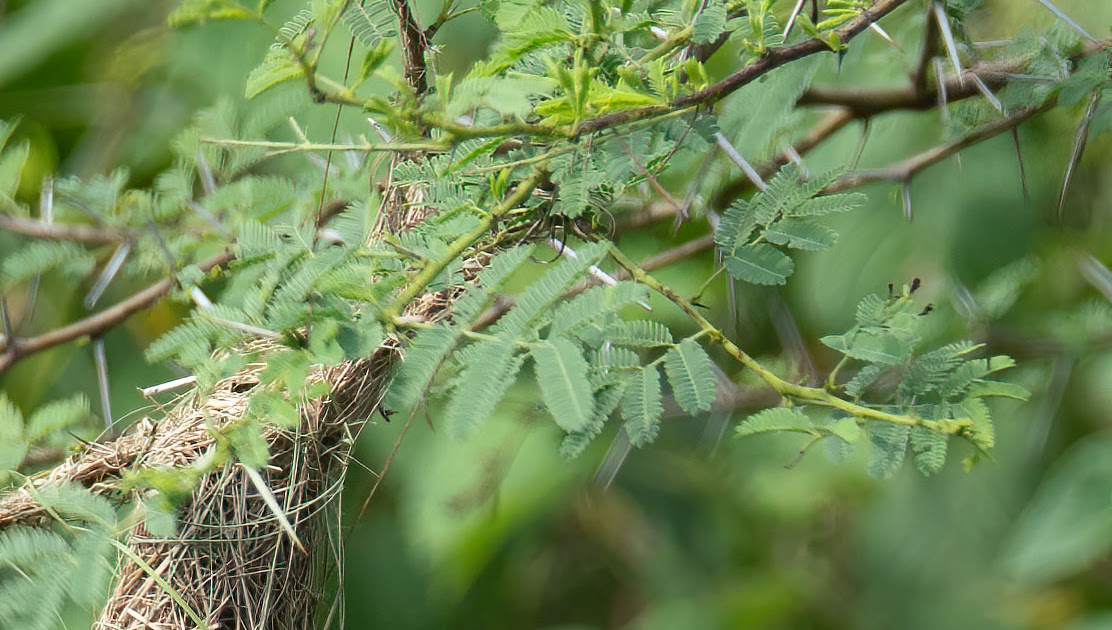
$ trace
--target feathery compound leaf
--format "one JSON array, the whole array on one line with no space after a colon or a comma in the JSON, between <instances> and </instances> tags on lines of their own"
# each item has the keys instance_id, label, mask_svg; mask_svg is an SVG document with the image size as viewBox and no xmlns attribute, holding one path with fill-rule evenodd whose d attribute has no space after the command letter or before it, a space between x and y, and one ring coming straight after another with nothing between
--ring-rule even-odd
<instances>
[{"instance_id":1,"label":"feathery compound leaf","mask_svg":"<svg viewBox=\"0 0 1112 630\"><path fill-rule=\"evenodd\" d=\"M673 344L671 333L666 326L659 322L650 320L616 321L606 328L604 336L607 340L616 345L639 347L648 347L669 346Z\"/></svg>"},{"instance_id":2,"label":"feathery compound leaf","mask_svg":"<svg viewBox=\"0 0 1112 630\"><path fill-rule=\"evenodd\" d=\"M820 196L805 200L788 211L786 216L795 217L820 216L838 212L848 212L862 207L867 199L866 195L859 193L843 193L837 194Z\"/></svg>"},{"instance_id":3,"label":"feathery compound leaf","mask_svg":"<svg viewBox=\"0 0 1112 630\"><path fill-rule=\"evenodd\" d=\"M459 332L440 323L429 328L420 330L406 347L402 361L385 396L384 403L388 408L399 409L408 408L417 402L449 353L454 349L458 342Z\"/></svg>"},{"instance_id":4,"label":"feathery compound leaf","mask_svg":"<svg viewBox=\"0 0 1112 630\"><path fill-rule=\"evenodd\" d=\"M197 23L203 23L209 20L245 20L256 19L258 15L235 2L231 0L186 0L171 12L167 19L168 23L172 26L182 26Z\"/></svg>"},{"instance_id":5,"label":"feathery compound leaf","mask_svg":"<svg viewBox=\"0 0 1112 630\"><path fill-rule=\"evenodd\" d=\"M454 322L452 326L438 324L418 332L407 347L404 358L386 395L385 404L393 408L406 408L416 403L446 358L458 344L464 329L468 328L486 305L493 292L528 259L529 247L517 247L498 254L479 275L476 283L453 305L452 314Z\"/></svg>"},{"instance_id":6,"label":"feathery compound leaf","mask_svg":"<svg viewBox=\"0 0 1112 630\"><path fill-rule=\"evenodd\" d=\"M614 286L599 286L593 287L558 307L553 317L550 332L553 337L573 333L579 328L599 318L615 312L625 305L645 300L647 295L647 289L642 285L631 282L622 282Z\"/></svg>"},{"instance_id":7,"label":"feathery compound leaf","mask_svg":"<svg viewBox=\"0 0 1112 630\"><path fill-rule=\"evenodd\" d=\"M771 245L761 243L737 248L724 258L724 263L728 272L736 279L760 285L778 285L785 284L787 277L794 272L794 263L791 258Z\"/></svg>"},{"instance_id":8,"label":"feathery compound leaf","mask_svg":"<svg viewBox=\"0 0 1112 630\"><path fill-rule=\"evenodd\" d=\"M77 394L70 398L51 402L38 408L27 421L27 438L29 442L34 443L42 441L63 430L71 427L79 422L89 414L89 402L84 394Z\"/></svg>"},{"instance_id":9,"label":"feathery compound leaf","mask_svg":"<svg viewBox=\"0 0 1112 630\"><path fill-rule=\"evenodd\" d=\"M632 444L639 447L650 443L657 435L663 410L659 372L654 365L648 365L641 370L639 375L631 381L625 392L622 403L622 416L625 421L624 426Z\"/></svg>"},{"instance_id":10,"label":"feathery compound leaf","mask_svg":"<svg viewBox=\"0 0 1112 630\"><path fill-rule=\"evenodd\" d=\"M748 417L739 424L736 430L736 436L741 437L773 432L794 432L805 433L813 435L817 433L814 423L805 415L796 409L785 407L776 407L761 411Z\"/></svg>"},{"instance_id":11,"label":"feathery compound leaf","mask_svg":"<svg viewBox=\"0 0 1112 630\"><path fill-rule=\"evenodd\" d=\"M714 42L726 26L727 10L726 3L721 0L708 0L696 17L693 24L692 41L696 44L702 45Z\"/></svg>"},{"instance_id":12,"label":"feathery compound leaf","mask_svg":"<svg viewBox=\"0 0 1112 630\"><path fill-rule=\"evenodd\" d=\"M881 373L881 366L874 364L864 366L845 386L845 391L847 395L853 398L860 398L868 387L874 383Z\"/></svg>"},{"instance_id":13,"label":"feathery compound leaf","mask_svg":"<svg viewBox=\"0 0 1112 630\"><path fill-rule=\"evenodd\" d=\"M856 321L859 326L878 326L884 323L887 303L881 296L875 294L868 294L859 303L856 308L855 317Z\"/></svg>"},{"instance_id":14,"label":"feathery compound leaf","mask_svg":"<svg viewBox=\"0 0 1112 630\"><path fill-rule=\"evenodd\" d=\"M814 251L820 251L828 249L834 245L837 239L837 235L833 230L811 221L799 219L785 219L775 223L763 232L765 239L772 243L779 245L784 245L790 248Z\"/></svg>"},{"instance_id":15,"label":"feathery compound leaf","mask_svg":"<svg viewBox=\"0 0 1112 630\"><path fill-rule=\"evenodd\" d=\"M251 70L245 82L244 95L248 99L253 98L269 89L287 81L297 79L303 76L304 71L294 55L283 44L273 44L260 64Z\"/></svg>"},{"instance_id":16,"label":"feathery compound leaf","mask_svg":"<svg viewBox=\"0 0 1112 630\"><path fill-rule=\"evenodd\" d=\"M913 349L912 345L894 334L882 331L868 329L844 335L832 335L821 338L822 343L846 355L860 360L888 365L894 365L901 364L910 357Z\"/></svg>"},{"instance_id":17,"label":"feathery compound leaf","mask_svg":"<svg viewBox=\"0 0 1112 630\"><path fill-rule=\"evenodd\" d=\"M0 480L3 480L3 471L9 471L16 470L22 462L28 446L24 436L24 420L21 411L12 403L4 392L0 392Z\"/></svg>"},{"instance_id":18,"label":"feathery compound leaf","mask_svg":"<svg viewBox=\"0 0 1112 630\"><path fill-rule=\"evenodd\" d=\"M504 338L497 338L476 343L467 365L460 374L445 413L448 429L456 439L466 438L475 432L489 417L515 379L525 357L514 357L515 343Z\"/></svg>"},{"instance_id":19,"label":"feathery compound leaf","mask_svg":"<svg viewBox=\"0 0 1112 630\"><path fill-rule=\"evenodd\" d=\"M910 442L911 448L915 453L915 459L916 465L920 472L926 476L930 476L941 470L945 463L947 454L948 436L922 426L918 426L913 428L910 434Z\"/></svg>"},{"instance_id":20,"label":"feathery compound leaf","mask_svg":"<svg viewBox=\"0 0 1112 630\"><path fill-rule=\"evenodd\" d=\"M531 351L535 362L536 374L545 405L560 427L569 432L583 430L592 419L594 403L587 375L588 365L577 346L567 339L557 338L535 345Z\"/></svg>"},{"instance_id":21,"label":"feathery compound leaf","mask_svg":"<svg viewBox=\"0 0 1112 630\"><path fill-rule=\"evenodd\" d=\"M281 27L278 41L271 45L262 62L249 73L245 83L245 97L252 98L278 84L301 77L305 71L290 47L301 48L309 37L310 27L315 19L313 12L307 9L303 9Z\"/></svg>"},{"instance_id":22,"label":"feathery compound leaf","mask_svg":"<svg viewBox=\"0 0 1112 630\"><path fill-rule=\"evenodd\" d=\"M474 285L468 288L467 293L453 304L451 312L455 324L469 326L486 306L490 298L521 265L529 258L530 248L525 246L519 246L504 251L493 258L487 267L479 275Z\"/></svg>"},{"instance_id":23,"label":"feathery compound leaf","mask_svg":"<svg viewBox=\"0 0 1112 630\"><path fill-rule=\"evenodd\" d=\"M716 380L711 360L699 343L689 338L684 340L677 346L672 348L666 353L664 366L677 403L685 412L691 415L711 409L716 399Z\"/></svg>"},{"instance_id":24,"label":"feathery compound leaf","mask_svg":"<svg viewBox=\"0 0 1112 630\"><path fill-rule=\"evenodd\" d=\"M595 394L593 418L587 426L580 430L567 434L561 444L561 455L567 459L573 459L579 456L602 431L610 415L617 409L624 395L626 385L625 381L602 386Z\"/></svg>"},{"instance_id":25,"label":"feathery compound leaf","mask_svg":"<svg viewBox=\"0 0 1112 630\"><path fill-rule=\"evenodd\" d=\"M391 10L388 2L381 0L373 0L367 3L351 3L348 9L343 16L344 23L364 47L371 48L377 46L382 40L394 37L396 33L394 22L395 16Z\"/></svg>"},{"instance_id":26,"label":"feathery compound leaf","mask_svg":"<svg viewBox=\"0 0 1112 630\"><path fill-rule=\"evenodd\" d=\"M5 287L9 287L50 270L58 269L72 276L85 276L91 272L96 262L94 257L85 249L71 242L59 241L36 241L27 245L5 259L0 270L0 279Z\"/></svg>"},{"instance_id":27,"label":"feathery compound leaf","mask_svg":"<svg viewBox=\"0 0 1112 630\"><path fill-rule=\"evenodd\" d=\"M963 401L960 405L961 410L972 420L972 426L966 430L965 434L973 444L985 451L991 450L995 444L995 430L988 407L981 398L970 398Z\"/></svg>"},{"instance_id":28,"label":"feathery compound leaf","mask_svg":"<svg viewBox=\"0 0 1112 630\"><path fill-rule=\"evenodd\" d=\"M872 448L870 460L868 467L869 474L877 478L886 479L894 475L902 465L905 455L909 439L910 431L908 426L891 424L882 422L870 422L868 426Z\"/></svg>"},{"instance_id":29,"label":"feathery compound leaf","mask_svg":"<svg viewBox=\"0 0 1112 630\"><path fill-rule=\"evenodd\" d=\"M589 244L577 249L577 259L564 259L539 280L528 287L518 298L516 307L512 309L491 328L497 332L504 332L513 337L519 336L528 329L576 282L586 275L587 269L601 260L605 252L605 247L600 244Z\"/></svg>"}]
</instances>

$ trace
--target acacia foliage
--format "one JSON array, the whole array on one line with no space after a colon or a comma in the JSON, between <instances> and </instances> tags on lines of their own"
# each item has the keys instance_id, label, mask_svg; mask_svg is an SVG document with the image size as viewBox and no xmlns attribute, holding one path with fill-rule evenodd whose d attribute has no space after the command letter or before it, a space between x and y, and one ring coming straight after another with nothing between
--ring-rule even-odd
<instances>
[{"instance_id":1,"label":"acacia foliage","mask_svg":"<svg viewBox=\"0 0 1112 630\"><path fill-rule=\"evenodd\" d=\"M226 19L263 24L276 36L243 88L256 105L241 112L226 103L205 111L176 141L173 164L147 189L132 188L126 171L86 180L60 179L53 186L52 220L110 230L116 242L35 241L2 258L3 289L19 289L44 274L57 273L92 287L131 277L173 274L176 299L196 305L186 319L147 348L150 361L171 361L196 376L202 390L254 360L267 363L245 419L224 431L232 452L251 467L266 465L257 423L296 424L300 403L330 395L327 384L306 386L306 374L316 366L366 359L387 339L405 347L384 405L407 412L434 395L444 400L437 422L458 438L474 436L516 384L531 379L536 400L562 433L564 454L578 456L615 421L637 447L653 442L669 406L693 416L714 410L739 354L723 344L723 332L704 318L695 333L644 314L642 304L674 303L695 313L693 303L629 269L632 280L597 283L620 255L600 228L615 210L644 206L670 176L695 182L686 198L670 200L679 216L719 221L713 235L722 270L731 280L761 286L788 284L799 252L823 252L837 242L826 215L862 207L860 193L826 194L843 173L813 175L797 164L778 166L750 192L723 209L709 206L706 193L733 178L734 164L709 163L720 146L763 164L803 127L792 107L823 63L807 55L760 73L764 79L726 92L706 54L728 55L730 68L758 67L775 51L812 38L840 57L876 2L829 1L816 21L800 14L800 31L785 35L783 21L795 3L765 0L678 2L483 1L479 8L500 33L486 56L458 75L429 70L428 91L420 94L395 50L408 34L386 1L313 0L284 20L272 16L268 1L185 0L169 17L175 27ZM841 359L826 388L802 388L791 374L766 379L786 403L741 421L740 436L784 430L827 441L838 454L858 446L870 449L870 471L885 477L900 467L909 451L922 473L937 473L958 438L972 444L975 456L993 448L994 434L986 397L1025 397L1021 388L989 378L1012 363L1007 357L975 357L979 345L960 341L925 349L921 325L928 317L910 285L889 295L864 298L849 331L821 339ZM956 134L1032 106L1078 103L1107 85L1107 53L1076 59L1084 42L1064 28L1017 41L999 54L1043 81L1010 83L998 96L954 104L949 131ZM314 99L356 107L371 121L364 137L338 148L323 170L344 208L324 218L320 170L271 168L276 156L319 149L295 122L306 92ZM369 239L382 198L364 184L380 150L407 156L390 167L389 183L400 190L421 190L419 203L436 212L411 231ZM83 405L25 418L8 408L0 415L3 467L16 468L44 426L64 427ZM15 194L28 151L0 126L0 199L7 214L31 219L33 205ZM321 52L345 35L356 42L358 69L346 86L326 75ZM417 297L452 288L457 292L444 319L410 322L403 313ZM137 477L169 501L188 496L189 475ZM532 243L558 226L578 225L588 237L554 249ZM975 3L948 0L946 23L957 33ZM503 293L515 293L514 305L487 328L478 325ZM201 265L227 248L235 261L208 273ZM261 357L240 342L263 336L274 342ZM16 558L28 547L13 532L1 540ZM77 545L61 533L43 546Z\"/></svg>"}]
</instances>

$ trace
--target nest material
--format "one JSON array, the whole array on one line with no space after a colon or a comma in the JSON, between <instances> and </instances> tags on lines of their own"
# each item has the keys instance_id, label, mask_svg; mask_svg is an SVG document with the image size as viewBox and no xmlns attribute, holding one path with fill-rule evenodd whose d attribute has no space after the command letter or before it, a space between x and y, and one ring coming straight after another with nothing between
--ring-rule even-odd
<instances>
[{"instance_id":1,"label":"nest material","mask_svg":"<svg viewBox=\"0 0 1112 630\"><path fill-rule=\"evenodd\" d=\"M260 476L298 538L296 543L242 465L227 466L204 476L179 514L179 533L172 539L155 538L141 525L134 526L126 540L129 549L117 566L112 594L94 627L98 630L185 630L197 627L195 615L213 629L302 630L343 626L342 566L343 558L339 500L353 441L384 395L392 365L399 356L396 344L388 341L371 358L313 370L308 378L332 384L329 399L302 404L300 425L294 430L267 427L264 434L272 460ZM178 399L161 421L142 420L115 441L89 444L86 449L28 482L36 487L77 481L98 493L113 490L124 470L189 466L215 445L210 427L220 427L244 416L262 364L254 364L220 383L205 398L191 392ZM428 215L421 190L388 189L375 232L407 230ZM50 518L34 498L35 489L25 487L0 498L0 526L42 523ZM451 289L417 299L405 313L415 319L431 320L440 316L456 292Z\"/></svg>"}]
</instances>

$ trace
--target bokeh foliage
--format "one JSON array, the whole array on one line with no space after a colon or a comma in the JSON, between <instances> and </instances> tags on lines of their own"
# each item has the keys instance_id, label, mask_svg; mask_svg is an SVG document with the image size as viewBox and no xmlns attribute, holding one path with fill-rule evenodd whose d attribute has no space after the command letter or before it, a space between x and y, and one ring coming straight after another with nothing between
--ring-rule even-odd
<instances>
[{"instance_id":1,"label":"bokeh foliage","mask_svg":"<svg viewBox=\"0 0 1112 630\"><path fill-rule=\"evenodd\" d=\"M935 307L927 337L939 342L971 334L1020 361L1014 379L1033 393L1030 403L993 402L998 432L993 460L967 474L954 465L927 480L906 469L887 482L873 481L859 462L838 464L816 451L797 461L798 438L721 439L724 413L664 421L656 446L632 453L618 471L605 454L613 428L571 463L559 458L560 435L535 408L537 391L523 382L479 435L460 443L418 424L407 438L381 489L348 541L348 622L353 627L561 627L1098 628L1111 623L1112 600L1106 556L1112 544L1112 476L1107 429L1112 387L1112 314L1085 261L1112 259L1109 219L1111 135L1094 132L1059 220L1057 194L1083 102L1036 119L1019 129L1031 201L1025 202L1011 139L1003 135L919 175L911 182L914 222L903 220L900 187L884 183L870 187L865 207L830 219L841 238L825 252L799 254L788 287L739 287L737 316L717 319L751 354L787 365L812 361L817 374L827 374L840 357L818 341L850 328L858 299L917 276ZM335 110L312 106L301 85L280 87L249 103L239 95L272 40L269 33L222 23L180 32L161 28L172 3L39 1L7 3L0 33L1 118L21 117L16 138L29 141L30 161L19 191L32 199L47 172L92 176L124 164L131 185L145 185L172 160L171 141L199 110L225 100L229 110L268 119L292 113L313 138L326 138ZM839 62L832 54L801 70L819 82L898 83L915 61L922 22L907 10L885 24L904 50L864 37ZM137 357L178 319L181 307L166 303L106 336L116 416L147 404L134 390L173 376ZM66 346L29 359L2 376L5 394L26 410L81 391L95 397L96 377L88 347ZM859 164L878 167L937 142L944 130L933 113L893 113L874 120ZM726 130L749 118L740 146L768 146L774 117L797 97L798 75L747 87L753 97L718 120ZM1009 35L1022 24L1049 25L1054 17L1037 5L999 0L976 12L966 25L977 40ZM492 29L477 12L443 28L444 66L462 68L483 53ZM84 314L80 299L60 279L44 280L35 326L62 324ZM621 236L620 246L640 260L695 232L659 225ZM715 270L710 253L658 271L661 280L689 295ZM807 158L816 172L841 166L855 153L860 128L851 125ZM386 458L400 429L396 422L369 428L357 455L374 469ZM1112 10L1081 0L1056 3L1097 34L1107 32ZM290 155L267 168L319 178L320 163ZM374 478L354 466L348 505L360 504ZM696 333L682 315L658 299L653 305L674 331ZM718 283L700 297L712 312L729 313L727 291ZM367 133L364 119L350 109L341 117L341 135ZM270 10L293 16L303 3L278 1ZM341 67L344 51L334 47L321 64ZM786 313L797 325L801 346L783 325ZM711 176L724 178L733 166L722 161ZM0 249L15 247L15 238L0 232ZM429 2L420 13L430 19L438 8ZM126 296L127 282L110 290Z\"/></svg>"}]
</instances>

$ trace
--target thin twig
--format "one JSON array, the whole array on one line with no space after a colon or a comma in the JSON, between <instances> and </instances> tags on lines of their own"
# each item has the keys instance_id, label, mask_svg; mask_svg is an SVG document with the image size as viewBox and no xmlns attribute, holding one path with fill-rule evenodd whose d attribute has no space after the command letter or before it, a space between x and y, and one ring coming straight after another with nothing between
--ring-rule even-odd
<instances>
[{"instance_id":1,"label":"thin twig","mask_svg":"<svg viewBox=\"0 0 1112 630\"><path fill-rule=\"evenodd\" d=\"M133 314L152 305L172 290L175 284L175 278L167 277L104 310L72 323L34 337L10 339L0 354L0 374L4 373L16 362L35 353L81 338L97 336L117 325ZM207 272L232 260L235 256L228 251L198 265L203 272Z\"/></svg>"},{"instance_id":2,"label":"thin twig","mask_svg":"<svg viewBox=\"0 0 1112 630\"><path fill-rule=\"evenodd\" d=\"M669 104L648 106L606 114L583 122L577 129L580 133L587 133L679 110L715 102L729 95L771 71L790 62L815 54L831 50L826 43L817 39L809 39L794 45L770 49L766 54L755 61L702 90L679 98ZM907 0L879 0L871 7L832 33L843 42L847 42L866 29L871 24L905 4Z\"/></svg>"},{"instance_id":3,"label":"thin twig","mask_svg":"<svg viewBox=\"0 0 1112 630\"><path fill-rule=\"evenodd\" d=\"M1011 116L985 126L952 142L938 146L884 168L845 174L826 189L828 194L862 186L868 183L883 181L904 181L926 168L956 154L963 149L1007 131L1043 112L1047 111L1053 107L1053 102L1039 106L1031 107L1019 111Z\"/></svg>"},{"instance_id":4,"label":"thin twig","mask_svg":"<svg viewBox=\"0 0 1112 630\"><path fill-rule=\"evenodd\" d=\"M54 240L63 240L99 244L117 244L123 241L134 240L138 235L133 232L111 228L102 228L93 226L74 224L45 223L38 220L0 214L0 229L35 238Z\"/></svg>"},{"instance_id":5,"label":"thin twig","mask_svg":"<svg viewBox=\"0 0 1112 630\"><path fill-rule=\"evenodd\" d=\"M425 54L429 44L425 32L420 26L414 16L408 0L393 0L391 6L399 20L399 37L402 43L403 71L407 82L418 98L424 95L428 90Z\"/></svg>"}]
</instances>

